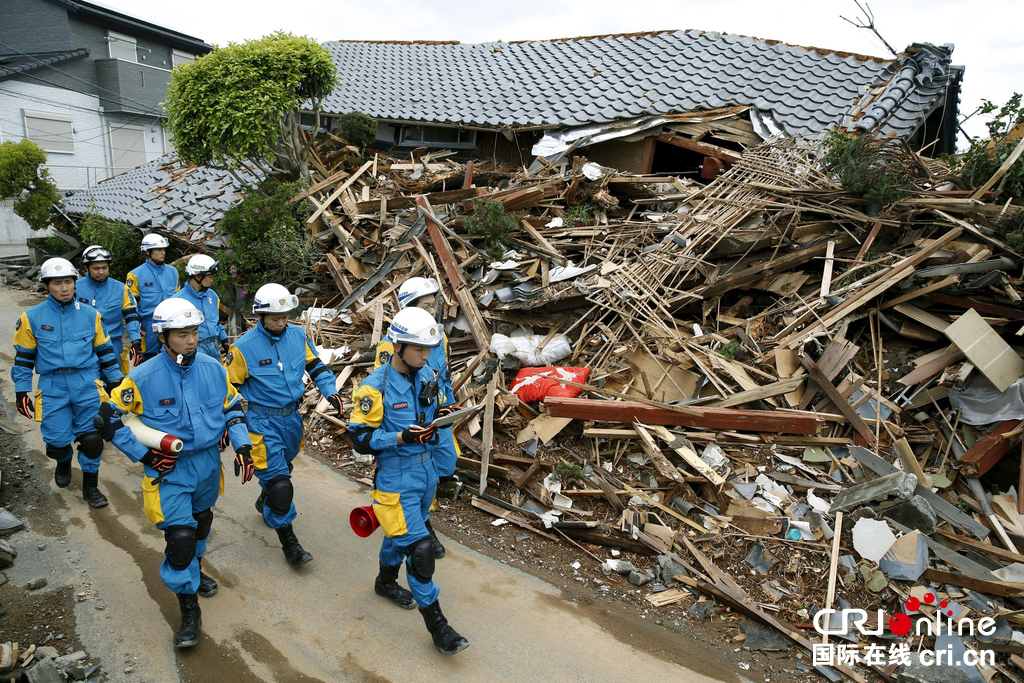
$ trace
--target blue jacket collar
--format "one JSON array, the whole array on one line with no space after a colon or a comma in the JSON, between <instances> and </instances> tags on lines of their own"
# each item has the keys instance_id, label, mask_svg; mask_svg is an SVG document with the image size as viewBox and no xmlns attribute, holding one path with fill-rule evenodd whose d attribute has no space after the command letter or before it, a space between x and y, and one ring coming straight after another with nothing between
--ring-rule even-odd
<instances>
[{"instance_id":1,"label":"blue jacket collar","mask_svg":"<svg viewBox=\"0 0 1024 683\"><path fill-rule=\"evenodd\" d=\"M59 302L50 294L48 293L46 301L51 308L59 312L63 312L69 309L77 300L74 296L70 301L63 304Z\"/></svg>"}]
</instances>

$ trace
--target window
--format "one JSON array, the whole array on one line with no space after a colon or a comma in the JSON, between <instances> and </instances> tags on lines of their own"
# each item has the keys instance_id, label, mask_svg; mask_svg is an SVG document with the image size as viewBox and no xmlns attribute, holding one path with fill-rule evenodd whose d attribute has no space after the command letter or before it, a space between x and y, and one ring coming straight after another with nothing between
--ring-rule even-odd
<instances>
[{"instance_id":1,"label":"window","mask_svg":"<svg viewBox=\"0 0 1024 683\"><path fill-rule=\"evenodd\" d=\"M399 145L408 146L420 146L450 148L474 148L476 141L476 131L432 126L402 126L400 130Z\"/></svg>"},{"instance_id":2,"label":"window","mask_svg":"<svg viewBox=\"0 0 1024 683\"><path fill-rule=\"evenodd\" d=\"M72 116L54 113L23 110L23 116L26 138L34 142L47 152L69 154L74 154L74 133Z\"/></svg>"},{"instance_id":3,"label":"window","mask_svg":"<svg viewBox=\"0 0 1024 683\"><path fill-rule=\"evenodd\" d=\"M112 167L115 173L126 171L146 163L147 159L145 143L146 130L141 126L124 125L120 126L110 125L110 139Z\"/></svg>"},{"instance_id":4,"label":"window","mask_svg":"<svg viewBox=\"0 0 1024 683\"><path fill-rule=\"evenodd\" d=\"M132 62L134 63L138 61L136 39L133 37L111 31L107 31L107 36L109 55L112 58Z\"/></svg>"},{"instance_id":5,"label":"window","mask_svg":"<svg viewBox=\"0 0 1024 683\"><path fill-rule=\"evenodd\" d=\"M172 49L171 56L172 67L180 65L185 65L191 63L196 57L192 54Z\"/></svg>"}]
</instances>

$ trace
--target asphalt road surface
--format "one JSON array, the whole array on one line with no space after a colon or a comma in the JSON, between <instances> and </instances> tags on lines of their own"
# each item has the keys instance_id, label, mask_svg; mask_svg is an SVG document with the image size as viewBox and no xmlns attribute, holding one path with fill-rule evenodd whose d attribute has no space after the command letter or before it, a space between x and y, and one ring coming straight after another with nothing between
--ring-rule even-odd
<instances>
[{"instance_id":1,"label":"asphalt road surface","mask_svg":"<svg viewBox=\"0 0 1024 683\"><path fill-rule=\"evenodd\" d=\"M660 641L642 649L627 644L628 636L592 607L580 607L564 600L556 587L446 539L448 555L439 561L435 578L441 589L440 604L453 626L470 640L470 649L448 658L434 649L419 612L399 609L373 593L381 531L369 539L356 538L346 523L352 507L369 504L365 489L310 458L299 456L295 470L298 537L315 561L295 570L285 563L275 531L265 526L252 504L259 490L255 479L242 487L225 456L226 491L217 503L204 569L220 583L219 594L201 601L204 629L197 647L176 652L170 643L179 622L177 601L157 576L164 546L163 537L144 516L141 494L141 469L108 444L100 472L100 487L110 500L109 507L92 511L81 498L81 475L76 462L71 487L60 491L52 483L53 463L45 457L37 424L24 437L35 476L47 479L50 493L38 506L51 506L66 530L64 537L45 537L32 527L10 538L23 552L8 573L12 587L46 575L51 587L67 585L84 597L75 607L75 629L85 651L101 660L109 680L158 682L307 681L670 681L741 680L716 649L666 631ZM18 314L40 300L21 290L0 288L0 363L7 378L14 354L11 341ZM3 397L13 404L13 385L6 380ZM671 657L652 655L667 647L672 649Z\"/></svg>"}]
</instances>

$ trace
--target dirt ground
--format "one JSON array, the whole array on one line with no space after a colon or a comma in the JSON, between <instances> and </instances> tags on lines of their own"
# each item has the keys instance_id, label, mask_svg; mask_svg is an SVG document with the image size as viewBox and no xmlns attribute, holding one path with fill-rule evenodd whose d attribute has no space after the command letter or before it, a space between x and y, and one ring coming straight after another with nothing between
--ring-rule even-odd
<instances>
[{"instance_id":1,"label":"dirt ground","mask_svg":"<svg viewBox=\"0 0 1024 683\"><path fill-rule=\"evenodd\" d=\"M593 610L596 620L626 643L676 663L685 663L678 655L677 640L683 638L719 649L732 667L751 680L820 681L822 677L804 668L810 665L811 655L793 644L786 652L750 652L742 650L743 631L737 624L746 618L719 607L704 621L697 620L685 609L699 600L693 597L675 605L655 609L644 597L650 593L650 587L633 586L625 576L605 576L600 569L600 562L567 541L553 542L510 523L494 526L495 518L471 506L469 495L463 493L456 502L438 498L438 507L430 518L436 531L504 564L508 564L559 587L565 599ZM352 462L347 449L307 442L307 453L354 481L367 480L373 476L372 467ZM656 558L623 551L616 558L629 561L641 572L648 570ZM586 550L601 559L611 557L607 548L580 543Z\"/></svg>"}]
</instances>

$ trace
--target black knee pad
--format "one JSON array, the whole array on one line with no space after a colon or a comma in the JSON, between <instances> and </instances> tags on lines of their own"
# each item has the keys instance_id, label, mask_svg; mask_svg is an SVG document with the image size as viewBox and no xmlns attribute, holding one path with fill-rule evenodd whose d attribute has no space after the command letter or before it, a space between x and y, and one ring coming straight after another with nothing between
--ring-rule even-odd
<instances>
[{"instance_id":1,"label":"black knee pad","mask_svg":"<svg viewBox=\"0 0 1024 683\"><path fill-rule=\"evenodd\" d=\"M410 574L421 583L429 583L434 572L435 568L435 557L432 542L428 536L415 543L411 548L409 555L408 569Z\"/></svg>"},{"instance_id":2,"label":"black knee pad","mask_svg":"<svg viewBox=\"0 0 1024 683\"><path fill-rule=\"evenodd\" d=\"M195 532L197 540L204 540L209 534L212 524L214 516L210 508L192 515L197 522L197 526Z\"/></svg>"},{"instance_id":3,"label":"black knee pad","mask_svg":"<svg viewBox=\"0 0 1024 683\"><path fill-rule=\"evenodd\" d=\"M102 438L98 432L92 431L78 436L79 452L88 457L93 458L97 458L101 456L104 447L104 443Z\"/></svg>"},{"instance_id":4,"label":"black knee pad","mask_svg":"<svg viewBox=\"0 0 1024 683\"><path fill-rule=\"evenodd\" d=\"M50 444L46 444L45 453L48 457L56 461L60 461L65 460L73 455L73 448L71 444L63 446L54 446Z\"/></svg>"},{"instance_id":5,"label":"black knee pad","mask_svg":"<svg viewBox=\"0 0 1024 683\"><path fill-rule=\"evenodd\" d=\"M293 487L290 478L286 475L280 475L270 480L266 487L267 496L266 503L275 513L283 515L289 511L293 498Z\"/></svg>"},{"instance_id":6,"label":"black knee pad","mask_svg":"<svg viewBox=\"0 0 1024 683\"><path fill-rule=\"evenodd\" d=\"M165 554L171 567L180 571L186 569L195 555L197 538L196 529L185 526L172 526L164 531L166 545Z\"/></svg>"}]
</instances>

